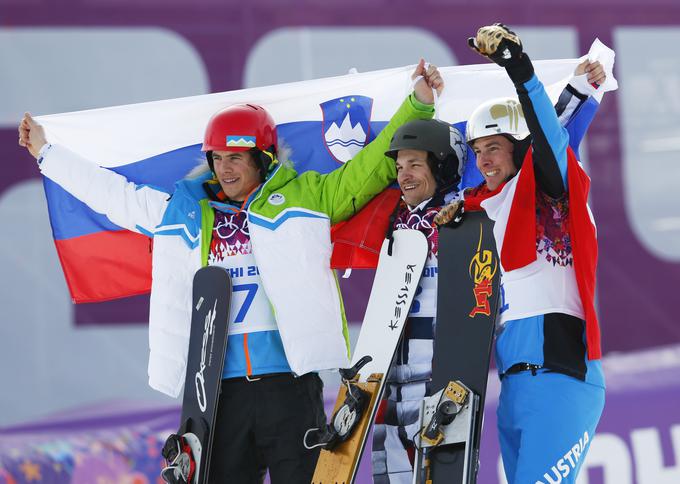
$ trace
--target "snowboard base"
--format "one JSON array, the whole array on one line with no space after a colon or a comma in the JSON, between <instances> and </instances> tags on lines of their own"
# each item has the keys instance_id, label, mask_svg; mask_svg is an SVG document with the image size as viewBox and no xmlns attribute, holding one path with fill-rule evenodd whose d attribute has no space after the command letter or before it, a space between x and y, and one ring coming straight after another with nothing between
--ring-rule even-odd
<instances>
[{"instance_id":1,"label":"snowboard base","mask_svg":"<svg viewBox=\"0 0 680 484\"><path fill-rule=\"evenodd\" d=\"M493 337L501 290L500 285L500 263L493 234L494 223L483 212L466 212L461 224L455 228L440 227L439 234L437 312L431 389L437 391L446 388L451 381L457 381L470 390L477 399L476 416L471 422L471 436L465 443L454 443L433 447L427 451L429 462L431 482L435 484L475 484L477 480L482 423ZM454 426L462 414L453 421Z\"/></svg>"},{"instance_id":2,"label":"snowboard base","mask_svg":"<svg viewBox=\"0 0 680 484\"><path fill-rule=\"evenodd\" d=\"M385 386L385 381L417 289L428 253L428 243L423 233L415 230L397 230L392 235L392 239L385 239L382 246L377 269L362 326L353 354L351 362L353 369L360 361L362 375L369 375L368 380L357 375L353 380L355 387L369 393L368 402L361 415L347 411L347 387L341 387L334 412L332 426L337 430L351 425L355 419L360 423L351 429L344 442L339 442L332 451L322 450L318 461L313 479L314 484L353 484L371 426L374 420ZM337 413L344 405L345 411Z\"/></svg>"},{"instance_id":3,"label":"snowboard base","mask_svg":"<svg viewBox=\"0 0 680 484\"><path fill-rule=\"evenodd\" d=\"M228 331L229 314L232 286L229 272L224 268L216 266L208 266L197 270L193 280L192 305L193 305L181 417L181 426L177 434L184 437L190 448L195 467L190 484L204 484L208 482L213 438L223 371Z\"/></svg>"}]
</instances>

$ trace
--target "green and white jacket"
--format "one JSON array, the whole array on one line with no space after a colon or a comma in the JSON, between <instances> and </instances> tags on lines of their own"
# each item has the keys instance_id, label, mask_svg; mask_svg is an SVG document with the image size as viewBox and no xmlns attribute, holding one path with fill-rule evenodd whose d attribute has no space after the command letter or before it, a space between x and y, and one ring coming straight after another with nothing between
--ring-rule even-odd
<instances>
[{"instance_id":1,"label":"green and white jacket","mask_svg":"<svg viewBox=\"0 0 680 484\"><path fill-rule=\"evenodd\" d=\"M407 121L433 117L433 107L421 104L411 95L405 101L382 132L353 159L327 175L309 171L299 175L290 167L278 164L254 196L247 209L252 248L266 295L271 303L290 368L298 375L313 371L346 367L349 363L348 333L342 301L335 274L330 268L331 247L330 226L351 216L396 179L394 161L384 155L396 129ZM150 356L148 369L150 386L171 396L180 396L184 382L190 330L192 282L193 274L207 262L214 213L208 202L200 179L181 180L170 198L167 193L148 186L136 185L112 171L102 168L59 145L53 145L42 154L41 172L97 212L104 214L114 223L129 230L153 236L154 242L149 327Z\"/></svg>"}]
</instances>

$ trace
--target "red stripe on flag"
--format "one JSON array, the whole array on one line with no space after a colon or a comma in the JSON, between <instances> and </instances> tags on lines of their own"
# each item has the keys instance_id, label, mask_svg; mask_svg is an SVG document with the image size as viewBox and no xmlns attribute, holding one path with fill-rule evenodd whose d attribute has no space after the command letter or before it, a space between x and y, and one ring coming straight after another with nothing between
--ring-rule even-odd
<instances>
[{"instance_id":1,"label":"red stripe on flag","mask_svg":"<svg viewBox=\"0 0 680 484\"><path fill-rule=\"evenodd\" d=\"M332 227L331 237L334 244L331 260L331 267L335 269L343 269L348 268L359 269L376 268L381 247L384 240L389 222L389 217L394 210L400 198L400 189L387 189L372 200L348 221L338 223Z\"/></svg>"},{"instance_id":2,"label":"red stripe on flag","mask_svg":"<svg viewBox=\"0 0 680 484\"><path fill-rule=\"evenodd\" d=\"M151 287L151 255L152 243L150 237L124 230L112 232L106 231L68 239L54 240L73 302L77 303L98 302L148 293Z\"/></svg>"}]
</instances>

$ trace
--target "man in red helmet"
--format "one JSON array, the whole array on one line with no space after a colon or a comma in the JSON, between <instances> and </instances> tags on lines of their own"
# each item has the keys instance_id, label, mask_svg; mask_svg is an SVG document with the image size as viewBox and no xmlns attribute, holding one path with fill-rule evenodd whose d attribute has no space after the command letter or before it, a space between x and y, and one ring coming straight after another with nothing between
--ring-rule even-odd
<instances>
[{"instance_id":1,"label":"man in red helmet","mask_svg":"<svg viewBox=\"0 0 680 484\"><path fill-rule=\"evenodd\" d=\"M443 82L436 68L420 62L413 75L423 77L378 137L351 160L326 176L310 171L300 175L277 158L276 125L264 108L249 104L232 106L215 114L206 127L204 146L209 167L202 175L178 182L172 196L151 187L134 185L120 175L84 160L64 147L47 143L42 127L26 114L19 127L20 143L37 159L42 173L99 213L103 213L119 226L154 237L153 266L149 329L150 338L149 383L153 388L175 397L180 394L185 376L191 309L191 281L196 269L209 264L229 268L233 287L228 341L211 466L211 479L217 482L260 483L268 467L273 483L310 482L319 450L306 450L302 444L305 430L325 423L321 382L316 371L348 366L349 347L346 320L335 275L330 268L330 225L350 217L397 178L393 160L384 154L397 127L410 120L432 118L433 89L443 90Z\"/></svg>"}]
</instances>

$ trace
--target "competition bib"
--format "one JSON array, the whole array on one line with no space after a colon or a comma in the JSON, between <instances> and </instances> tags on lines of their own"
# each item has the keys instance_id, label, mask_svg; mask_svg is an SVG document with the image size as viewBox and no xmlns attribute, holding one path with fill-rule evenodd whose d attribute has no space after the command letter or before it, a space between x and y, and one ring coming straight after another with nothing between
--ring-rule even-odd
<instances>
[{"instance_id":1,"label":"competition bib","mask_svg":"<svg viewBox=\"0 0 680 484\"><path fill-rule=\"evenodd\" d=\"M411 317L436 317L436 306L438 271L437 259L431 256L428 260L423 270L423 272L409 315Z\"/></svg>"},{"instance_id":2,"label":"competition bib","mask_svg":"<svg viewBox=\"0 0 680 484\"><path fill-rule=\"evenodd\" d=\"M229 271L232 282L232 294L229 319L229 335L266 331L278 330L270 303L263 289L258 268L252 253L229 256L214 265L225 267Z\"/></svg>"}]
</instances>

